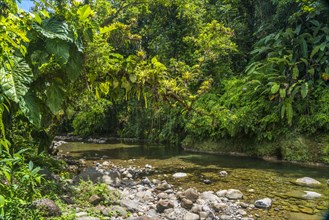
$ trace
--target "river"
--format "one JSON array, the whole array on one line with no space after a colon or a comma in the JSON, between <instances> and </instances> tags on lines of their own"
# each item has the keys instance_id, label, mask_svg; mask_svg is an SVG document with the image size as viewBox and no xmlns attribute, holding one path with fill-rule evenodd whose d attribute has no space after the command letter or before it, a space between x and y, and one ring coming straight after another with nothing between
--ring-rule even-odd
<instances>
[{"instance_id":1,"label":"river","mask_svg":"<svg viewBox=\"0 0 329 220\"><path fill-rule=\"evenodd\" d=\"M216 191L224 189L239 189L244 195L243 201L253 203L255 200L267 197L271 198L273 202L271 208L267 210L255 209L250 212L260 219L281 219L302 220L323 219L323 213L329 208L329 187L326 182L329 178L329 167L312 167L283 162L271 162L253 158L245 157L206 154L186 152L176 147L116 143L110 144L95 144L87 143L71 142L61 146L60 149L63 154L68 154L76 158L83 158L90 162L109 160L115 164L128 167L128 166L143 167L147 164L151 165L157 169L157 172L149 174L149 178L166 179L176 187L185 189L190 187L194 187L200 191ZM294 184L297 178L310 177L320 181L323 186L316 188L311 188ZM313 191L322 194L321 198L310 200L305 200L300 197L304 191ZM171 175L177 172L183 172L188 174L187 178L175 179ZM225 177L219 175L219 171L225 171L229 174ZM205 184L205 180L209 183Z\"/></svg>"}]
</instances>

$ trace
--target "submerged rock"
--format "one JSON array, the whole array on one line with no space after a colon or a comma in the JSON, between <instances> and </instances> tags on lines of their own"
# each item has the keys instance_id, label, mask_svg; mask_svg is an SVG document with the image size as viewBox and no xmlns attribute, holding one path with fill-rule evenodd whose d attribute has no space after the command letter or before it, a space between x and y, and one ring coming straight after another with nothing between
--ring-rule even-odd
<instances>
[{"instance_id":1,"label":"submerged rock","mask_svg":"<svg viewBox=\"0 0 329 220\"><path fill-rule=\"evenodd\" d=\"M255 203L255 207L260 208L267 208L271 207L272 203L272 200L269 198L263 198L265 199L257 200Z\"/></svg>"},{"instance_id":2,"label":"submerged rock","mask_svg":"<svg viewBox=\"0 0 329 220\"><path fill-rule=\"evenodd\" d=\"M221 177L226 177L228 174L228 172L226 171L220 171L219 174Z\"/></svg>"},{"instance_id":3,"label":"submerged rock","mask_svg":"<svg viewBox=\"0 0 329 220\"><path fill-rule=\"evenodd\" d=\"M302 186L316 187L321 186L321 183L318 181L312 178L308 177L302 177L304 178L300 178L295 181L295 184Z\"/></svg>"},{"instance_id":4,"label":"submerged rock","mask_svg":"<svg viewBox=\"0 0 329 220\"><path fill-rule=\"evenodd\" d=\"M207 184L211 184L213 182L211 180L207 179L206 179L202 181L204 182L203 183Z\"/></svg>"},{"instance_id":5,"label":"submerged rock","mask_svg":"<svg viewBox=\"0 0 329 220\"><path fill-rule=\"evenodd\" d=\"M176 178L183 178L187 176L187 174L182 172L180 172L173 174L173 177Z\"/></svg>"},{"instance_id":6,"label":"submerged rock","mask_svg":"<svg viewBox=\"0 0 329 220\"><path fill-rule=\"evenodd\" d=\"M302 196L304 199L308 199L309 200L318 198L322 196L321 194L316 192L310 191L303 191L306 193Z\"/></svg>"}]
</instances>

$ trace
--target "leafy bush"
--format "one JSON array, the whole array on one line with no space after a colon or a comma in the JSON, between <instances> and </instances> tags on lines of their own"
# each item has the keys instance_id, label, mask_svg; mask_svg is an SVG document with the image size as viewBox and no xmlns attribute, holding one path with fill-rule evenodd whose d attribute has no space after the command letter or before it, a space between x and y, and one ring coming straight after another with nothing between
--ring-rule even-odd
<instances>
[{"instance_id":1,"label":"leafy bush","mask_svg":"<svg viewBox=\"0 0 329 220\"><path fill-rule=\"evenodd\" d=\"M95 100L92 95L88 97L80 103L80 108L81 108L75 116L73 120L72 125L74 129L74 133L76 134L85 136L90 135L100 134L107 130L108 123L107 118L108 110L112 103L108 100L104 99Z\"/></svg>"}]
</instances>

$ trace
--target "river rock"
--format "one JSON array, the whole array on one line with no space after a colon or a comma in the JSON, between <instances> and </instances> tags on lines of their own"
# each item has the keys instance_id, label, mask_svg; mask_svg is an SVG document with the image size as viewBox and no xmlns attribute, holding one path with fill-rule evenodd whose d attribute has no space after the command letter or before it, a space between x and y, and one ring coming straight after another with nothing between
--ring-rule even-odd
<instances>
[{"instance_id":1,"label":"river rock","mask_svg":"<svg viewBox=\"0 0 329 220\"><path fill-rule=\"evenodd\" d=\"M185 214L183 218L183 220L199 220L200 218L198 217L200 216L194 213L189 212Z\"/></svg>"},{"instance_id":2,"label":"river rock","mask_svg":"<svg viewBox=\"0 0 329 220\"><path fill-rule=\"evenodd\" d=\"M224 212L228 211L229 207L227 204L220 202L221 203L214 202L216 203L212 203L211 206L215 211L220 212Z\"/></svg>"},{"instance_id":3,"label":"river rock","mask_svg":"<svg viewBox=\"0 0 329 220\"><path fill-rule=\"evenodd\" d=\"M321 186L321 183L318 181L312 178L308 177L302 177L304 178L300 178L295 181L295 184L302 186L316 187Z\"/></svg>"},{"instance_id":4,"label":"river rock","mask_svg":"<svg viewBox=\"0 0 329 220\"><path fill-rule=\"evenodd\" d=\"M242 193L240 190L233 189L229 189L226 194L225 196L229 199L233 200L237 199L241 199L243 198L243 194Z\"/></svg>"},{"instance_id":5,"label":"river rock","mask_svg":"<svg viewBox=\"0 0 329 220\"><path fill-rule=\"evenodd\" d=\"M61 211L59 207L57 206L55 202L51 200L46 198L42 198L42 199L35 200L32 204L32 208L33 207L41 211L44 215L45 216L59 216L61 215Z\"/></svg>"},{"instance_id":6,"label":"river rock","mask_svg":"<svg viewBox=\"0 0 329 220\"><path fill-rule=\"evenodd\" d=\"M81 180L86 181L90 180L91 181L94 183L98 182L102 178L103 174L101 171L93 167L88 167L84 169L83 170L80 174L73 178L73 182L76 183L77 183Z\"/></svg>"},{"instance_id":7,"label":"river rock","mask_svg":"<svg viewBox=\"0 0 329 220\"><path fill-rule=\"evenodd\" d=\"M126 209L118 205L114 205L114 206L109 207L101 206L94 207L98 209L95 210L97 210L105 216L120 216L124 218L125 218L129 215L128 214L126 210Z\"/></svg>"},{"instance_id":8,"label":"river rock","mask_svg":"<svg viewBox=\"0 0 329 220\"><path fill-rule=\"evenodd\" d=\"M272 204L272 200L269 198L263 198L265 199L257 200L255 203L255 207L260 208L269 208Z\"/></svg>"},{"instance_id":9,"label":"river rock","mask_svg":"<svg viewBox=\"0 0 329 220\"><path fill-rule=\"evenodd\" d=\"M156 188L156 189L161 191L165 191L169 189L171 189L171 185L169 184L165 181L163 183L159 184Z\"/></svg>"},{"instance_id":10,"label":"river rock","mask_svg":"<svg viewBox=\"0 0 329 220\"><path fill-rule=\"evenodd\" d=\"M173 174L173 178L183 178L187 176L187 174L182 172L178 172L178 173Z\"/></svg>"},{"instance_id":11,"label":"river rock","mask_svg":"<svg viewBox=\"0 0 329 220\"><path fill-rule=\"evenodd\" d=\"M304 191L305 193L302 197L305 199L309 200L318 198L322 196L322 195L316 192L310 191Z\"/></svg>"},{"instance_id":12,"label":"river rock","mask_svg":"<svg viewBox=\"0 0 329 220\"><path fill-rule=\"evenodd\" d=\"M198 204L193 204L193 207L191 208L191 212L196 213L198 213L202 211L202 205Z\"/></svg>"},{"instance_id":13,"label":"river rock","mask_svg":"<svg viewBox=\"0 0 329 220\"><path fill-rule=\"evenodd\" d=\"M192 208L193 204L193 202L191 200L184 198L181 200L181 207L186 208L184 209L190 210Z\"/></svg>"},{"instance_id":14,"label":"river rock","mask_svg":"<svg viewBox=\"0 0 329 220\"><path fill-rule=\"evenodd\" d=\"M161 199L167 199L168 198L168 194L164 192L162 192L158 194L157 197Z\"/></svg>"},{"instance_id":15,"label":"river rock","mask_svg":"<svg viewBox=\"0 0 329 220\"><path fill-rule=\"evenodd\" d=\"M226 177L228 174L228 172L226 171L220 171L219 174L221 177Z\"/></svg>"},{"instance_id":16,"label":"river rock","mask_svg":"<svg viewBox=\"0 0 329 220\"><path fill-rule=\"evenodd\" d=\"M233 218L231 216L227 215L223 214L225 215L220 215L220 220L230 220Z\"/></svg>"},{"instance_id":17,"label":"river rock","mask_svg":"<svg viewBox=\"0 0 329 220\"><path fill-rule=\"evenodd\" d=\"M202 193L201 194L199 198L205 200L209 202L219 201L220 200L218 196L214 195L215 194L211 191L206 191Z\"/></svg>"},{"instance_id":18,"label":"river rock","mask_svg":"<svg viewBox=\"0 0 329 220\"><path fill-rule=\"evenodd\" d=\"M192 201L192 202L196 202L197 198L198 200L199 194L197 191L197 190L190 188L186 190L178 195L180 199L185 198Z\"/></svg>"},{"instance_id":19,"label":"river rock","mask_svg":"<svg viewBox=\"0 0 329 220\"><path fill-rule=\"evenodd\" d=\"M157 203L156 207L158 212L161 212L159 213L165 212L163 211L170 208L174 208L174 204L170 201L161 200Z\"/></svg>"},{"instance_id":20,"label":"river rock","mask_svg":"<svg viewBox=\"0 0 329 220\"><path fill-rule=\"evenodd\" d=\"M207 184L211 184L213 182L211 180L207 179L206 179L202 181L204 182L203 183Z\"/></svg>"},{"instance_id":21,"label":"river rock","mask_svg":"<svg viewBox=\"0 0 329 220\"><path fill-rule=\"evenodd\" d=\"M206 220L208 218L209 214L210 213L204 211L199 213L200 220Z\"/></svg>"},{"instance_id":22,"label":"river rock","mask_svg":"<svg viewBox=\"0 0 329 220\"><path fill-rule=\"evenodd\" d=\"M219 190L221 191L217 191L216 194L218 197L225 197L225 196L227 192L227 190Z\"/></svg>"},{"instance_id":23,"label":"river rock","mask_svg":"<svg viewBox=\"0 0 329 220\"><path fill-rule=\"evenodd\" d=\"M77 217L83 217L88 215L88 213L86 212L79 212L74 215Z\"/></svg>"},{"instance_id":24,"label":"river rock","mask_svg":"<svg viewBox=\"0 0 329 220\"><path fill-rule=\"evenodd\" d=\"M138 205L137 201L129 199L123 199L120 201L120 205L127 208L128 211L137 211L138 209Z\"/></svg>"},{"instance_id":25,"label":"river rock","mask_svg":"<svg viewBox=\"0 0 329 220\"><path fill-rule=\"evenodd\" d=\"M96 217L85 216L83 217L79 217L74 220L100 220L100 219Z\"/></svg>"},{"instance_id":26,"label":"river rock","mask_svg":"<svg viewBox=\"0 0 329 220\"><path fill-rule=\"evenodd\" d=\"M88 202L92 204L92 205L96 205L100 203L102 200L103 202L103 198L102 198L97 195L92 195L88 200Z\"/></svg>"}]
</instances>

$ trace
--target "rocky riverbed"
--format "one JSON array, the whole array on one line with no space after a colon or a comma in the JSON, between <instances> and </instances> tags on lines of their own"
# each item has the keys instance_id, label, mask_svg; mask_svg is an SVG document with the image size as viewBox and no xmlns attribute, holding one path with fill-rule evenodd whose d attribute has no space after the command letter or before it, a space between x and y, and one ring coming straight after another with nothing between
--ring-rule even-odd
<instances>
[{"instance_id":1,"label":"rocky riverbed","mask_svg":"<svg viewBox=\"0 0 329 220\"><path fill-rule=\"evenodd\" d=\"M159 173L159 170L148 164L142 167L132 166L119 166L108 160L103 160L101 163L96 161L92 162L81 159L77 162L74 162L68 167L71 172L76 172L72 179L66 180L67 187L74 187L78 185L80 181L85 181L90 180L95 183L104 183L115 197L111 203L104 203L104 195L100 194L94 194L89 197L86 205L80 205L70 201L67 210L63 212L56 205L48 200L42 201L37 201L34 203L48 204L50 212L49 216L56 215L66 215L74 213L76 220L121 219L139 220L156 219L169 219L196 220L200 219L209 220L215 219L222 220L242 220L265 219L273 218L272 213L280 210L279 206L272 204L272 198L259 198L251 202L246 197L239 189L232 189L228 183L226 188L215 191L208 190L202 191L190 187L184 188L170 184L168 180L173 178L178 179L189 178L187 174L182 172L172 174L171 178L164 176L160 179L153 178L149 178ZM296 206L296 212L289 215L287 218L279 217L276 219L320 219L320 216L307 215L307 212L313 212L311 207ZM298 199L311 200L324 196L319 193L311 191L304 191L303 193L292 192L292 196ZM320 187L322 183L309 177L298 178L293 184L310 187ZM217 174L223 177L229 175L227 171L223 170ZM301 213L299 208L305 208L305 214ZM254 193L254 189L249 189L249 193ZM205 186L211 183L204 181Z\"/></svg>"}]
</instances>

